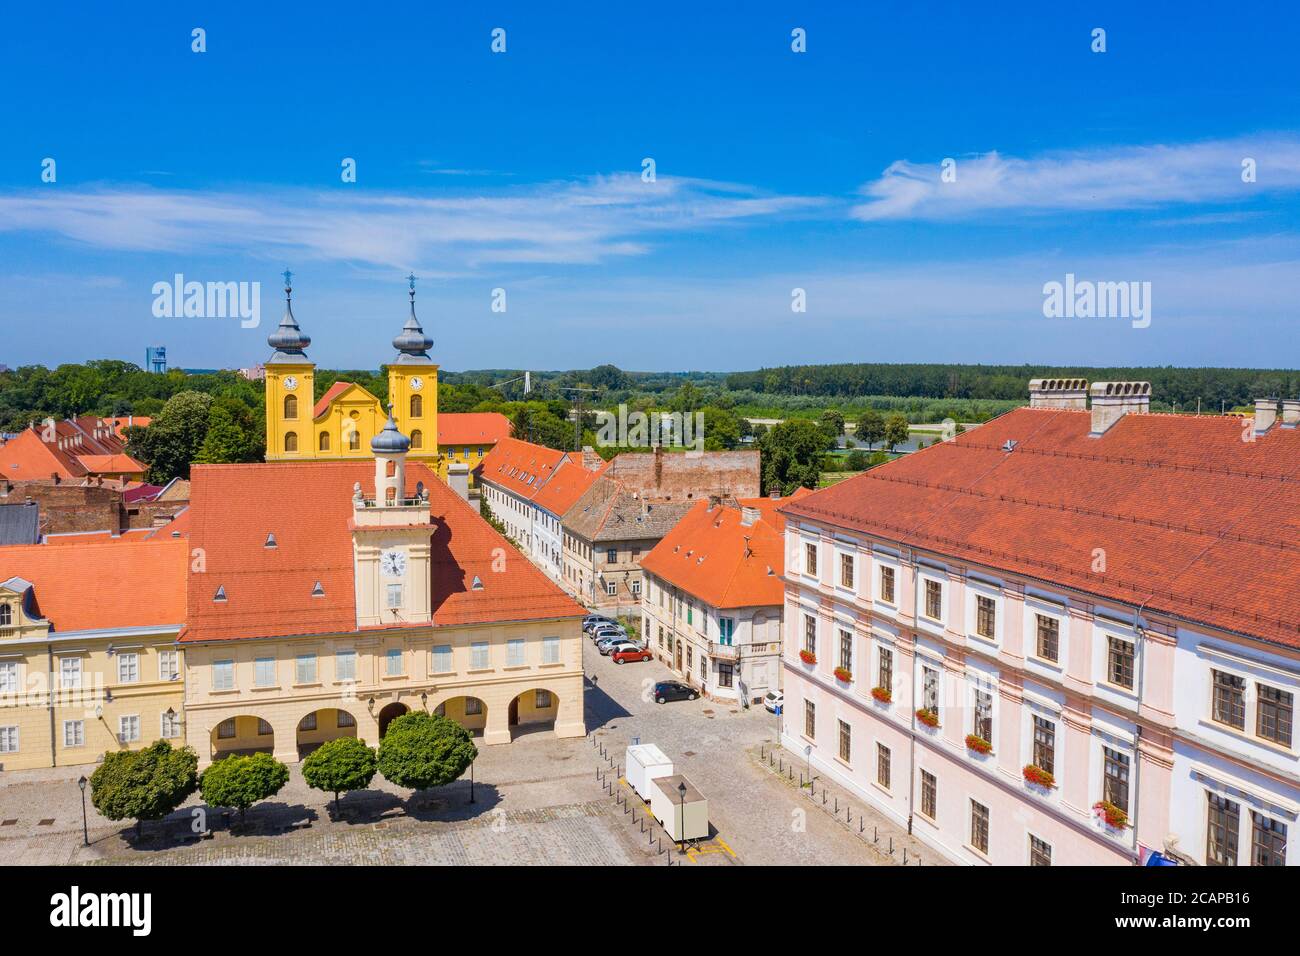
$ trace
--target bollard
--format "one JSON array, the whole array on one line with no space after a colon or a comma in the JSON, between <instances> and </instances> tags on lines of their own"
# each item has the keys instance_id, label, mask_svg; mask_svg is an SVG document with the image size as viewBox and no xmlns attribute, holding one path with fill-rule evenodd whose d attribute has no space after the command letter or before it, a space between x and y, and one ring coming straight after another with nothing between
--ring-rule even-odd
<instances>
[{"instance_id":1,"label":"bollard","mask_svg":"<svg viewBox=\"0 0 1300 956\"><path fill-rule=\"evenodd\" d=\"M873 826L873 843L878 843L878 826Z\"/></svg>"},{"instance_id":2,"label":"bollard","mask_svg":"<svg viewBox=\"0 0 1300 956\"><path fill-rule=\"evenodd\" d=\"M907 865L908 852L906 847L904 847L903 852L903 865Z\"/></svg>"},{"instance_id":3,"label":"bollard","mask_svg":"<svg viewBox=\"0 0 1300 956\"><path fill-rule=\"evenodd\" d=\"M802 789L804 785L804 779L803 772L801 772L800 777L800 788Z\"/></svg>"},{"instance_id":4,"label":"bollard","mask_svg":"<svg viewBox=\"0 0 1300 956\"><path fill-rule=\"evenodd\" d=\"M824 806L827 802L827 793L825 789L823 791L823 804Z\"/></svg>"},{"instance_id":5,"label":"bollard","mask_svg":"<svg viewBox=\"0 0 1300 956\"><path fill-rule=\"evenodd\" d=\"M889 839L889 853L892 857L894 851L893 840L892 834Z\"/></svg>"},{"instance_id":6,"label":"bollard","mask_svg":"<svg viewBox=\"0 0 1300 956\"><path fill-rule=\"evenodd\" d=\"M838 797L836 796L834 803L834 812L837 817L839 809L838 804Z\"/></svg>"},{"instance_id":7,"label":"bollard","mask_svg":"<svg viewBox=\"0 0 1300 956\"><path fill-rule=\"evenodd\" d=\"M864 832L865 824L865 820L863 816L860 816L860 834Z\"/></svg>"}]
</instances>

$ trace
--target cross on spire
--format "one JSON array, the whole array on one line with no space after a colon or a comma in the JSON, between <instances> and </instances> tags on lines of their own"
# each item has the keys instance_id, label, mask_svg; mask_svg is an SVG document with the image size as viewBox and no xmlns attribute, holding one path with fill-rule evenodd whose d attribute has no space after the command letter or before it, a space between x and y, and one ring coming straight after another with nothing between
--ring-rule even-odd
<instances>
[{"instance_id":1,"label":"cross on spire","mask_svg":"<svg viewBox=\"0 0 1300 956\"><path fill-rule=\"evenodd\" d=\"M412 272L407 278L409 283L410 289L411 294L413 295L415 290L415 283L417 278Z\"/></svg>"},{"instance_id":2,"label":"cross on spire","mask_svg":"<svg viewBox=\"0 0 1300 956\"><path fill-rule=\"evenodd\" d=\"M292 272L287 269L282 273L285 283L285 288L287 289L291 288Z\"/></svg>"}]
</instances>

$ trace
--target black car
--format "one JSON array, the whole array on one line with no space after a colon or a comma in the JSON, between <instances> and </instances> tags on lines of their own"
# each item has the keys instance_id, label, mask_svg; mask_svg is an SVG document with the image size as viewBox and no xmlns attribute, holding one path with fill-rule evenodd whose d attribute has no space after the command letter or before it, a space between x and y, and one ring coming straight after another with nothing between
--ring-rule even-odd
<instances>
[{"instance_id":1,"label":"black car","mask_svg":"<svg viewBox=\"0 0 1300 956\"><path fill-rule=\"evenodd\" d=\"M684 683L676 681L657 682L654 687L654 698L657 703L662 704L668 701L687 700L696 700L699 696L698 691Z\"/></svg>"}]
</instances>

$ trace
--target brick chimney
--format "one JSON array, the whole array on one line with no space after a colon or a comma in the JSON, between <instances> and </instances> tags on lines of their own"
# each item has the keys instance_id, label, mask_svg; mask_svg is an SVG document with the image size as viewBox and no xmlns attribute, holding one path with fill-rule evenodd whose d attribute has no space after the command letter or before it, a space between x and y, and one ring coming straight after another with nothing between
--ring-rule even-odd
<instances>
[{"instance_id":1,"label":"brick chimney","mask_svg":"<svg viewBox=\"0 0 1300 956\"><path fill-rule=\"evenodd\" d=\"M759 520L760 516L759 508L747 505L742 507L741 512L741 524L744 526L751 526Z\"/></svg>"},{"instance_id":2,"label":"brick chimney","mask_svg":"<svg viewBox=\"0 0 1300 956\"><path fill-rule=\"evenodd\" d=\"M605 462L592 446L583 446L582 451L582 467L590 471L597 471Z\"/></svg>"},{"instance_id":3,"label":"brick chimney","mask_svg":"<svg viewBox=\"0 0 1300 956\"><path fill-rule=\"evenodd\" d=\"M1149 382L1098 382L1092 384L1089 390L1091 401L1091 422L1090 437L1100 437L1127 413L1149 413L1151 386Z\"/></svg>"},{"instance_id":4,"label":"brick chimney","mask_svg":"<svg viewBox=\"0 0 1300 956\"><path fill-rule=\"evenodd\" d=\"M1282 423L1281 427L1288 429L1296 429L1300 423L1300 399L1284 399L1281 404L1282 408Z\"/></svg>"},{"instance_id":5,"label":"brick chimney","mask_svg":"<svg viewBox=\"0 0 1300 956\"><path fill-rule=\"evenodd\" d=\"M1254 435L1262 435L1268 432L1276 422L1278 415L1278 400L1274 398L1260 398L1255 400Z\"/></svg>"},{"instance_id":6,"label":"brick chimney","mask_svg":"<svg viewBox=\"0 0 1300 956\"><path fill-rule=\"evenodd\" d=\"M1088 406L1088 381L1077 378L1067 379L1034 379L1029 381L1030 408L1062 408L1086 410Z\"/></svg>"}]
</instances>

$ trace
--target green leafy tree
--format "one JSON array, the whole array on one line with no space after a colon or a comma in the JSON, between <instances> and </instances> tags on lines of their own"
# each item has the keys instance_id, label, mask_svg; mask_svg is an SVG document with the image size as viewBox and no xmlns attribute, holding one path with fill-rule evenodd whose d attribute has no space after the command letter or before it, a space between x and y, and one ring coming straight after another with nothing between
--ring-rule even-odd
<instances>
[{"instance_id":1,"label":"green leafy tree","mask_svg":"<svg viewBox=\"0 0 1300 956\"><path fill-rule=\"evenodd\" d=\"M414 711L396 718L389 724L378 749L378 769L385 779L397 786L419 791L445 785L459 778L476 758L478 752L468 731L448 718L419 711Z\"/></svg>"},{"instance_id":2,"label":"green leafy tree","mask_svg":"<svg viewBox=\"0 0 1300 956\"><path fill-rule=\"evenodd\" d=\"M884 417L879 411L870 408L863 412L857 423L855 436L858 441L866 442L869 449L879 442L885 440L886 426Z\"/></svg>"},{"instance_id":3,"label":"green leafy tree","mask_svg":"<svg viewBox=\"0 0 1300 956\"><path fill-rule=\"evenodd\" d=\"M160 740L139 751L117 751L105 753L102 764L92 773L89 781L92 803L100 814L110 820L135 819L138 834L142 834L144 821L162 819L182 804L195 790L198 758L194 750L188 747L174 748L166 740Z\"/></svg>"},{"instance_id":4,"label":"green leafy tree","mask_svg":"<svg viewBox=\"0 0 1300 956\"><path fill-rule=\"evenodd\" d=\"M207 435L213 399L209 394L191 391L185 391L172 396L147 428L128 428L127 453L149 464L149 481L162 484L175 477L189 478L191 462L195 461Z\"/></svg>"},{"instance_id":5,"label":"green leafy tree","mask_svg":"<svg viewBox=\"0 0 1300 956\"><path fill-rule=\"evenodd\" d=\"M263 430L256 421L251 410L237 399L222 397L212 402L206 436L196 455L195 463L225 463L248 462L260 460L264 453Z\"/></svg>"},{"instance_id":6,"label":"green leafy tree","mask_svg":"<svg viewBox=\"0 0 1300 956\"><path fill-rule=\"evenodd\" d=\"M837 438L844 433L846 422L844 415L836 409L828 409L820 415L820 422Z\"/></svg>"},{"instance_id":7,"label":"green leafy tree","mask_svg":"<svg viewBox=\"0 0 1300 956\"><path fill-rule=\"evenodd\" d=\"M885 432L884 439L889 445L891 453L896 446L907 441L910 435L909 423L904 415L895 413L889 416L885 423Z\"/></svg>"},{"instance_id":8,"label":"green leafy tree","mask_svg":"<svg viewBox=\"0 0 1300 956\"><path fill-rule=\"evenodd\" d=\"M846 470L851 471L863 471L867 469L869 460L866 453L859 449L850 452L845 461Z\"/></svg>"},{"instance_id":9,"label":"green leafy tree","mask_svg":"<svg viewBox=\"0 0 1300 956\"><path fill-rule=\"evenodd\" d=\"M816 489L822 468L825 435L816 423L803 419L792 419L774 426L760 439L761 467L764 487L768 492L778 488L783 495L791 494L800 486Z\"/></svg>"},{"instance_id":10,"label":"green leafy tree","mask_svg":"<svg viewBox=\"0 0 1300 956\"><path fill-rule=\"evenodd\" d=\"M256 803L274 796L289 781L288 767L267 753L226 757L215 762L204 771L199 780L199 788L204 800L214 806L240 810L240 822L243 823L248 808Z\"/></svg>"},{"instance_id":11,"label":"green leafy tree","mask_svg":"<svg viewBox=\"0 0 1300 956\"><path fill-rule=\"evenodd\" d=\"M339 808L339 793L368 789L377 771L377 757L374 749L355 737L341 737L324 743L306 758L301 767L304 779L310 788L333 793L336 813Z\"/></svg>"},{"instance_id":12,"label":"green leafy tree","mask_svg":"<svg viewBox=\"0 0 1300 956\"><path fill-rule=\"evenodd\" d=\"M740 421L729 411L713 406L706 406L701 411L702 417L702 431L704 438L704 449L711 451L734 449L740 442L741 432Z\"/></svg>"}]
</instances>

